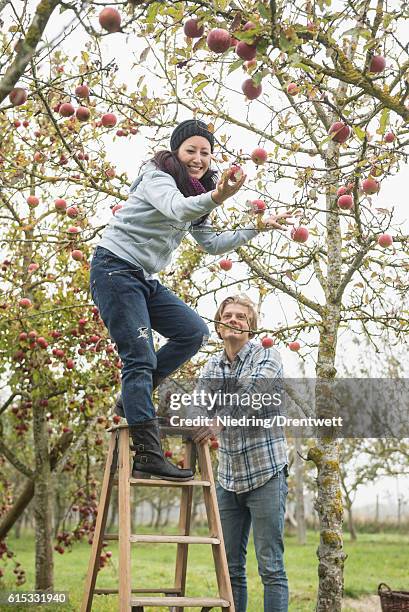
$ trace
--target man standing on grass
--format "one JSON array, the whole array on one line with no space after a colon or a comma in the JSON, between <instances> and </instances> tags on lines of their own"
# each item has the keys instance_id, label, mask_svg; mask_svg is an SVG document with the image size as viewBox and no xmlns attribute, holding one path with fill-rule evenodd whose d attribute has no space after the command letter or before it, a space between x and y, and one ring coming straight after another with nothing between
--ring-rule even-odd
<instances>
[{"instance_id":1,"label":"man standing on grass","mask_svg":"<svg viewBox=\"0 0 409 612\"><path fill-rule=\"evenodd\" d=\"M285 438L280 429L257 426L223 426L216 416L212 425L199 428L193 440L203 443L216 435L220 438L217 495L236 612L245 612L247 608L246 556L250 529L252 525L259 574L264 586L264 612L288 612L288 583L283 560L283 534L285 507L287 492L287 451ZM223 342L224 350L210 358L201 375L200 384L202 388L227 394L239 390L241 399L244 395L256 397L255 390L270 391L280 383L283 375L280 355L275 348L265 348L252 338L257 327L257 313L250 299L242 295L227 297L220 305L215 316L216 331ZM238 406L222 406L217 416L271 416L275 409L267 406L256 412L252 406L244 408L240 399Z\"/></svg>"}]
</instances>

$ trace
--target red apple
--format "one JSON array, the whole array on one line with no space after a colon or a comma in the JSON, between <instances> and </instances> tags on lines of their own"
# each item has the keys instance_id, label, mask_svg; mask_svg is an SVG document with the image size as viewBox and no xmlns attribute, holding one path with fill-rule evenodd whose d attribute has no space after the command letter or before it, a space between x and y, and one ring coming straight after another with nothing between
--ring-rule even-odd
<instances>
[{"instance_id":1,"label":"red apple","mask_svg":"<svg viewBox=\"0 0 409 612\"><path fill-rule=\"evenodd\" d=\"M66 361L66 365L67 369L73 369L75 364L74 363L73 359L67 359Z\"/></svg>"},{"instance_id":2,"label":"red apple","mask_svg":"<svg viewBox=\"0 0 409 612\"><path fill-rule=\"evenodd\" d=\"M258 165L261 165L265 163L267 159L267 152L265 149L258 147L251 153L251 158L254 163Z\"/></svg>"},{"instance_id":3,"label":"red apple","mask_svg":"<svg viewBox=\"0 0 409 612\"><path fill-rule=\"evenodd\" d=\"M173 454L171 450L166 450L164 454L166 458L167 457L170 458L171 456L172 458Z\"/></svg>"},{"instance_id":4,"label":"red apple","mask_svg":"<svg viewBox=\"0 0 409 612\"><path fill-rule=\"evenodd\" d=\"M116 425L117 424L121 421L121 417L118 415L114 415L113 417L113 421Z\"/></svg>"},{"instance_id":5,"label":"red apple","mask_svg":"<svg viewBox=\"0 0 409 612\"><path fill-rule=\"evenodd\" d=\"M262 343L263 348L267 349L272 347L274 344L274 339L268 336L265 336L262 340L261 345Z\"/></svg>"},{"instance_id":6,"label":"red apple","mask_svg":"<svg viewBox=\"0 0 409 612\"><path fill-rule=\"evenodd\" d=\"M212 440L210 443L210 448L216 450L219 448L219 444L217 440Z\"/></svg>"},{"instance_id":7,"label":"red apple","mask_svg":"<svg viewBox=\"0 0 409 612\"><path fill-rule=\"evenodd\" d=\"M10 101L13 106L19 106L24 104L27 100L27 92L24 88L18 87L16 87L11 90L9 97Z\"/></svg>"},{"instance_id":8,"label":"red apple","mask_svg":"<svg viewBox=\"0 0 409 612\"><path fill-rule=\"evenodd\" d=\"M291 238L295 241L300 243L304 243L308 240L309 234L308 229L304 226L300 226L296 228L294 226L291 231Z\"/></svg>"},{"instance_id":9,"label":"red apple","mask_svg":"<svg viewBox=\"0 0 409 612\"><path fill-rule=\"evenodd\" d=\"M31 341L32 340L36 339L37 335L37 332L35 330L31 330L28 334L28 337Z\"/></svg>"},{"instance_id":10,"label":"red apple","mask_svg":"<svg viewBox=\"0 0 409 612\"><path fill-rule=\"evenodd\" d=\"M39 202L40 202L38 197L31 195L27 197L27 203L30 207L34 207L38 206Z\"/></svg>"},{"instance_id":11,"label":"red apple","mask_svg":"<svg viewBox=\"0 0 409 612\"><path fill-rule=\"evenodd\" d=\"M394 142L395 138L396 138L394 133L390 132L389 132L385 135L384 139L386 143L390 143Z\"/></svg>"},{"instance_id":12,"label":"red apple","mask_svg":"<svg viewBox=\"0 0 409 612\"><path fill-rule=\"evenodd\" d=\"M184 25L184 32L187 37L194 38L200 38L204 33L204 26L202 25L199 26L198 21L196 18L191 18L186 21Z\"/></svg>"},{"instance_id":13,"label":"red apple","mask_svg":"<svg viewBox=\"0 0 409 612\"><path fill-rule=\"evenodd\" d=\"M32 307L32 303L30 299L26 298L23 298L19 300L19 306L24 309L28 309Z\"/></svg>"},{"instance_id":14,"label":"red apple","mask_svg":"<svg viewBox=\"0 0 409 612\"><path fill-rule=\"evenodd\" d=\"M78 85L75 89L75 95L79 98L87 98L89 95L90 91L88 86L84 84L80 85Z\"/></svg>"},{"instance_id":15,"label":"red apple","mask_svg":"<svg viewBox=\"0 0 409 612\"><path fill-rule=\"evenodd\" d=\"M371 177L369 177L362 182L362 187L361 185L362 191L366 194L374 194L378 192L380 188L380 185L378 181Z\"/></svg>"},{"instance_id":16,"label":"red apple","mask_svg":"<svg viewBox=\"0 0 409 612\"><path fill-rule=\"evenodd\" d=\"M44 154L41 152L40 151L36 151L33 157L35 162L40 163L42 163L46 159Z\"/></svg>"},{"instance_id":17,"label":"red apple","mask_svg":"<svg viewBox=\"0 0 409 612\"><path fill-rule=\"evenodd\" d=\"M14 127L19 128L21 125L21 121L17 120L14 120L13 123Z\"/></svg>"},{"instance_id":18,"label":"red apple","mask_svg":"<svg viewBox=\"0 0 409 612\"><path fill-rule=\"evenodd\" d=\"M381 234L378 238L378 245L384 248L386 248L390 247L393 243L393 238L391 235L387 234Z\"/></svg>"},{"instance_id":19,"label":"red apple","mask_svg":"<svg viewBox=\"0 0 409 612\"><path fill-rule=\"evenodd\" d=\"M354 204L352 195L344 194L339 197L337 203L340 209L347 210L353 208Z\"/></svg>"},{"instance_id":20,"label":"red apple","mask_svg":"<svg viewBox=\"0 0 409 612\"><path fill-rule=\"evenodd\" d=\"M30 124L28 120L24 120L23 123L23 127L29 127Z\"/></svg>"},{"instance_id":21,"label":"red apple","mask_svg":"<svg viewBox=\"0 0 409 612\"><path fill-rule=\"evenodd\" d=\"M288 346L290 350L295 352L299 351L300 347L300 343L297 341L293 341L288 344Z\"/></svg>"},{"instance_id":22,"label":"red apple","mask_svg":"<svg viewBox=\"0 0 409 612\"><path fill-rule=\"evenodd\" d=\"M257 66L257 60L255 59L254 59L244 62L244 65L247 71L247 72L251 73Z\"/></svg>"},{"instance_id":23,"label":"red apple","mask_svg":"<svg viewBox=\"0 0 409 612\"><path fill-rule=\"evenodd\" d=\"M221 260L220 259L219 265L221 269L225 271L229 271L232 267L233 263L230 259L226 258Z\"/></svg>"},{"instance_id":24,"label":"red apple","mask_svg":"<svg viewBox=\"0 0 409 612\"><path fill-rule=\"evenodd\" d=\"M242 168L238 165L233 165L229 170L228 180L231 182L236 182L240 180L243 176L243 172Z\"/></svg>"},{"instance_id":25,"label":"red apple","mask_svg":"<svg viewBox=\"0 0 409 612\"><path fill-rule=\"evenodd\" d=\"M29 335L25 332L21 332L19 335L19 339L20 341L24 341L27 340L28 336Z\"/></svg>"},{"instance_id":26,"label":"red apple","mask_svg":"<svg viewBox=\"0 0 409 612\"><path fill-rule=\"evenodd\" d=\"M258 199L251 201L251 207L254 213L259 214L263 214L266 209L266 205L264 201L259 199Z\"/></svg>"},{"instance_id":27,"label":"red apple","mask_svg":"<svg viewBox=\"0 0 409 612\"><path fill-rule=\"evenodd\" d=\"M299 88L297 84L293 82L292 82L287 85L287 93L290 95L295 95L299 93Z\"/></svg>"},{"instance_id":28,"label":"red apple","mask_svg":"<svg viewBox=\"0 0 409 612\"><path fill-rule=\"evenodd\" d=\"M332 137L333 140L339 143L343 143L349 138L351 130L350 130L349 126L342 122L339 121L332 124L330 128L329 133Z\"/></svg>"},{"instance_id":29,"label":"red apple","mask_svg":"<svg viewBox=\"0 0 409 612\"><path fill-rule=\"evenodd\" d=\"M371 60L369 66L369 71L373 73L380 73L384 70L386 65L386 58L380 55L374 55Z\"/></svg>"},{"instance_id":30,"label":"red apple","mask_svg":"<svg viewBox=\"0 0 409 612\"><path fill-rule=\"evenodd\" d=\"M37 344L41 347L39 348L44 348L44 349L48 347L48 343L44 337L41 336L37 338Z\"/></svg>"},{"instance_id":31,"label":"red apple","mask_svg":"<svg viewBox=\"0 0 409 612\"><path fill-rule=\"evenodd\" d=\"M110 167L105 170L105 174L108 179L110 180L115 178L116 174L116 172L114 168Z\"/></svg>"},{"instance_id":32,"label":"red apple","mask_svg":"<svg viewBox=\"0 0 409 612\"><path fill-rule=\"evenodd\" d=\"M112 210L112 214L115 215L117 211L121 209L122 207L123 209L123 205L121 204L115 204L117 205L113 206L111 210Z\"/></svg>"},{"instance_id":33,"label":"red apple","mask_svg":"<svg viewBox=\"0 0 409 612\"><path fill-rule=\"evenodd\" d=\"M71 256L73 260L78 261L79 261L83 260L84 256L81 250L76 249L71 252Z\"/></svg>"},{"instance_id":34,"label":"red apple","mask_svg":"<svg viewBox=\"0 0 409 612\"><path fill-rule=\"evenodd\" d=\"M66 200L59 198L57 198L54 202L55 209L58 211L62 212L66 211L67 205L67 204Z\"/></svg>"},{"instance_id":35,"label":"red apple","mask_svg":"<svg viewBox=\"0 0 409 612\"><path fill-rule=\"evenodd\" d=\"M338 197L341 196L345 195L348 191L348 188L346 186L342 186L340 187L339 187L336 194Z\"/></svg>"},{"instance_id":36,"label":"red apple","mask_svg":"<svg viewBox=\"0 0 409 612\"><path fill-rule=\"evenodd\" d=\"M207 44L210 50L216 53L222 53L226 52L229 48L231 44L231 39L230 35L228 31L220 28L215 28L210 30L207 36Z\"/></svg>"},{"instance_id":37,"label":"red apple","mask_svg":"<svg viewBox=\"0 0 409 612\"><path fill-rule=\"evenodd\" d=\"M257 98L261 95L262 91L262 87L260 83L260 85L256 85L252 79L247 79L243 82L242 86L242 90L244 94L249 100L253 100Z\"/></svg>"},{"instance_id":38,"label":"red apple","mask_svg":"<svg viewBox=\"0 0 409 612\"><path fill-rule=\"evenodd\" d=\"M77 207L73 206L72 207L68 207L66 210L66 213L70 218L74 218L78 216L79 212Z\"/></svg>"},{"instance_id":39,"label":"red apple","mask_svg":"<svg viewBox=\"0 0 409 612\"><path fill-rule=\"evenodd\" d=\"M81 106L77 108L76 113L75 113L78 120L84 122L88 120L90 116L90 111L87 107Z\"/></svg>"},{"instance_id":40,"label":"red apple","mask_svg":"<svg viewBox=\"0 0 409 612\"><path fill-rule=\"evenodd\" d=\"M117 120L116 116L112 113L105 113L101 118L101 120L102 126L107 127L113 127L117 124Z\"/></svg>"},{"instance_id":41,"label":"red apple","mask_svg":"<svg viewBox=\"0 0 409 612\"><path fill-rule=\"evenodd\" d=\"M121 25L121 16L119 12L114 8L110 7L105 7L99 14L99 22L102 28L110 33L114 33L120 31Z\"/></svg>"},{"instance_id":42,"label":"red apple","mask_svg":"<svg viewBox=\"0 0 409 612\"><path fill-rule=\"evenodd\" d=\"M244 60L252 60L256 57L257 51L257 49L255 45L251 45L243 41L239 41L236 46L236 52L239 57Z\"/></svg>"},{"instance_id":43,"label":"red apple","mask_svg":"<svg viewBox=\"0 0 409 612\"><path fill-rule=\"evenodd\" d=\"M76 226L72 226L68 228L67 231L70 235L70 237L76 237L77 234L80 233L80 228Z\"/></svg>"},{"instance_id":44,"label":"red apple","mask_svg":"<svg viewBox=\"0 0 409 612\"><path fill-rule=\"evenodd\" d=\"M73 115L74 115L75 111L74 106L70 103L67 102L60 105L58 113L62 116L65 117L69 117Z\"/></svg>"}]
</instances>

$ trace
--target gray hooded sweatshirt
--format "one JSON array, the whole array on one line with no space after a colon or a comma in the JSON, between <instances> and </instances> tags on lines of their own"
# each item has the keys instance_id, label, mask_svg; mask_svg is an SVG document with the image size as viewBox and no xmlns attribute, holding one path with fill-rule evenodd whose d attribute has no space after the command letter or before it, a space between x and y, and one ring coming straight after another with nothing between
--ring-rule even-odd
<instances>
[{"instance_id":1,"label":"gray hooded sweatshirt","mask_svg":"<svg viewBox=\"0 0 409 612\"><path fill-rule=\"evenodd\" d=\"M258 233L254 228L216 233L208 219L194 226L192 224L218 206L209 192L194 196L185 197L179 190L173 177L157 168L153 163L145 164L143 171L131 186L127 202L113 217L105 229L99 245L107 249L120 258L139 267L149 275L161 271L170 263L173 251L179 246L184 236L189 232L195 240L206 252L216 255L228 252L246 243Z\"/></svg>"}]
</instances>

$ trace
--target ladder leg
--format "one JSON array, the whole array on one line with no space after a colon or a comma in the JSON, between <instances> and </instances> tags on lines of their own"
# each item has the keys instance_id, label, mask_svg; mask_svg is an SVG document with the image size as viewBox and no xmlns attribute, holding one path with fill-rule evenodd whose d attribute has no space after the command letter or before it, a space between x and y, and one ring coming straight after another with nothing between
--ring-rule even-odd
<instances>
[{"instance_id":1,"label":"ladder leg","mask_svg":"<svg viewBox=\"0 0 409 612\"><path fill-rule=\"evenodd\" d=\"M120 429L118 474L119 500L119 527L118 531L119 537L119 612L131 612L131 607L130 556L130 486L129 482L130 474L129 432L127 428Z\"/></svg>"},{"instance_id":2,"label":"ladder leg","mask_svg":"<svg viewBox=\"0 0 409 612\"><path fill-rule=\"evenodd\" d=\"M182 544L178 543L177 549L175 577L174 586L180 590L180 596L185 596L188 553L188 544ZM193 487L187 487L182 489L179 522L179 533L183 535L190 535L191 518L193 491ZM192 441L187 440L185 450L185 460L184 467L189 467L194 471L196 459L195 449ZM172 612L183 612L183 608L178 607L168 609Z\"/></svg>"},{"instance_id":3,"label":"ladder leg","mask_svg":"<svg viewBox=\"0 0 409 612\"><path fill-rule=\"evenodd\" d=\"M113 482L114 473L116 468L116 455L118 448L118 442L117 435L112 432L109 444L108 453L104 474L100 499L99 501L97 519L94 533L91 553L81 608L81 612L90 612L92 607L92 602L99 566L99 562L106 523Z\"/></svg>"},{"instance_id":4,"label":"ladder leg","mask_svg":"<svg viewBox=\"0 0 409 612\"><path fill-rule=\"evenodd\" d=\"M234 602L229 573L222 529L217 500L215 485L208 444L197 444L198 460L203 480L208 480L211 484L210 488L203 487L204 500L211 536L216 537L220 540L220 545L212 545L212 549L219 592L219 596L230 602L230 606L224 610L227 612L235 612Z\"/></svg>"}]
</instances>

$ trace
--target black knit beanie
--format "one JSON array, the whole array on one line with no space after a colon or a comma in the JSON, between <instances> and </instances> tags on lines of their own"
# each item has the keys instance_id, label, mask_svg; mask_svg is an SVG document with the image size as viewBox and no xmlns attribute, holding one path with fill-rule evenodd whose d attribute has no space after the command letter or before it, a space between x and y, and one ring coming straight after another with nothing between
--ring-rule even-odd
<instances>
[{"instance_id":1,"label":"black knit beanie","mask_svg":"<svg viewBox=\"0 0 409 612\"><path fill-rule=\"evenodd\" d=\"M205 123L199 120L194 119L190 119L181 122L174 130L171 135L170 144L171 151L177 150L182 143L187 139L193 136L201 136L207 139L211 147L211 152L213 152L214 144L214 136L208 129Z\"/></svg>"}]
</instances>

